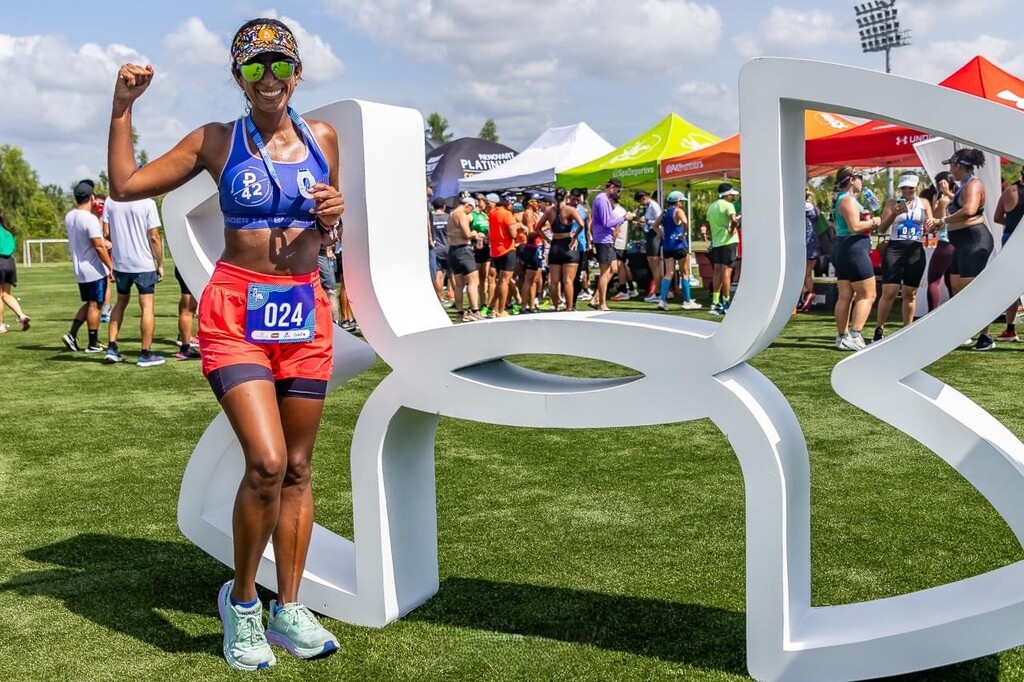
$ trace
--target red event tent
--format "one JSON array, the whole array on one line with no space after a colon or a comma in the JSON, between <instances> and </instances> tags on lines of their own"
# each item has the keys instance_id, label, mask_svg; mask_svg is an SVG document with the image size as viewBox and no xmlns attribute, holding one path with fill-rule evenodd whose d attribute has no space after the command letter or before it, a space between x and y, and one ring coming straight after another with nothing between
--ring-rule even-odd
<instances>
[{"instance_id":1,"label":"red event tent","mask_svg":"<svg viewBox=\"0 0 1024 682\"><path fill-rule=\"evenodd\" d=\"M836 166L845 165L871 167L884 166L916 166L920 165L913 144L928 139L930 135L901 126L879 121L870 121L848 131L815 140L808 140L806 144L806 162L808 166ZM996 66L981 56L976 56L940 83L941 85L1024 110L1024 81Z\"/></svg>"}]
</instances>

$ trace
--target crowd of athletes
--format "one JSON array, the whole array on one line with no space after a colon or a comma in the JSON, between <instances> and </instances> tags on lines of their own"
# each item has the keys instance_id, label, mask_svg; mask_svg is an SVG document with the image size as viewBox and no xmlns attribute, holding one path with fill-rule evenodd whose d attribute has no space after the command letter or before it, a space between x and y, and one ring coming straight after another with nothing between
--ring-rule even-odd
<instances>
[{"instance_id":1,"label":"crowd of athletes","mask_svg":"<svg viewBox=\"0 0 1024 682\"><path fill-rule=\"evenodd\" d=\"M438 300L462 322L545 311L574 311L580 301L593 308L607 311L609 301L641 300L662 309L701 310L704 306L692 296L690 231L684 194L670 191L663 201L642 190L633 193L634 212L620 205L621 181L613 176L599 193L583 189L467 194L447 199L428 195L427 243L431 278ZM973 171L985 162L978 150L961 149L946 161L950 167L928 183L912 172L900 176L895 196L872 209L873 196L864 190L862 173L852 168L838 169L831 208L817 206L809 189L806 199L806 265L804 285L793 312L808 312L822 297L815 289L815 275L835 274L836 349L857 351L882 338L898 297L904 327L914 321L918 289L925 281L929 311L961 290L985 268L994 247L984 216L985 192ZM160 220L154 201L116 202L95 192L93 182L85 179L74 188L75 207L64 217L72 263L81 301L62 340L67 350L101 354L107 364L125 360L117 339L134 289L138 295L141 343L135 363L144 368L165 362L153 349L155 288L165 275ZM736 286L732 278L742 261L742 225L738 190L722 182L700 225L701 238L711 238L707 257L714 270L706 300L711 316L727 314ZM321 283L332 301L335 320L347 332L359 330L344 289L340 242L320 252ZM11 290L17 283L13 239L0 214L0 298L26 332L31 322ZM193 333L197 301L175 268L180 300L175 359L199 359L200 343ZM1004 186L994 210L1004 245L1024 216L1023 179ZM990 350L997 341L1016 341L1017 300L1005 310L1006 327L994 338L985 326L969 343L976 350ZM644 291L639 291L627 254L631 249L645 255ZM874 309L875 325L868 341L864 332ZM0 335L9 331L0 306ZM100 338L100 324L108 324L105 338ZM84 344L79 337L83 325L88 335Z\"/></svg>"}]
</instances>

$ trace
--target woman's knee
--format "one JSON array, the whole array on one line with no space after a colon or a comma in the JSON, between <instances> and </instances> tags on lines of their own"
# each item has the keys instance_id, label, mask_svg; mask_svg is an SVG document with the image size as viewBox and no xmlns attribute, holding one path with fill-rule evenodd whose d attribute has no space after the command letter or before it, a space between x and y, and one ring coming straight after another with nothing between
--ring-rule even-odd
<instances>
[{"instance_id":1,"label":"woman's knee","mask_svg":"<svg viewBox=\"0 0 1024 682\"><path fill-rule=\"evenodd\" d=\"M246 453L246 467L245 478L250 485L259 488L280 488L290 467L285 453L268 450L256 453Z\"/></svg>"},{"instance_id":2,"label":"woman's knee","mask_svg":"<svg viewBox=\"0 0 1024 682\"><path fill-rule=\"evenodd\" d=\"M302 456L290 457L284 474L283 483L284 487L305 486L309 486L311 479L311 456L304 454Z\"/></svg>"}]
</instances>

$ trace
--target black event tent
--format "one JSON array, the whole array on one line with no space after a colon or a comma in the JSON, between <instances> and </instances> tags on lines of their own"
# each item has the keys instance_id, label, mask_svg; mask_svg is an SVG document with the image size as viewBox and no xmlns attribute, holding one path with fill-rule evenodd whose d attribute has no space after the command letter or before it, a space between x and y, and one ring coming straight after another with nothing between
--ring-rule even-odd
<instances>
[{"instance_id":1,"label":"black event tent","mask_svg":"<svg viewBox=\"0 0 1024 682\"><path fill-rule=\"evenodd\" d=\"M455 140L426 153L426 172L428 183L433 184L435 197L449 198L458 195L458 180L470 177L480 172L498 167L516 156L518 152L502 144L478 138L466 138Z\"/></svg>"}]
</instances>

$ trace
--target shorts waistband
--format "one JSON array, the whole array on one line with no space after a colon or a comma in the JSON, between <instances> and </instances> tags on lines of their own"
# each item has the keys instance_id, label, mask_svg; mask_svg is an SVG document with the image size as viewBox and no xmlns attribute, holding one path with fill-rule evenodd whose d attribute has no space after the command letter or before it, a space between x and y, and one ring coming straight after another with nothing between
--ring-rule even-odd
<instances>
[{"instance_id":1,"label":"shorts waistband","mask_svg":"<svg viewBox=\"0 0 1024 682\"><path fill-rule=\"evenodd\" d=\"M256 272L222 261L217 261L209 283L231 289L244 291L249 283L290 285L299 284L314 284L319 283L319 269L310 272L297 275L274 275Z\"/></svg>"}]
</instances>

